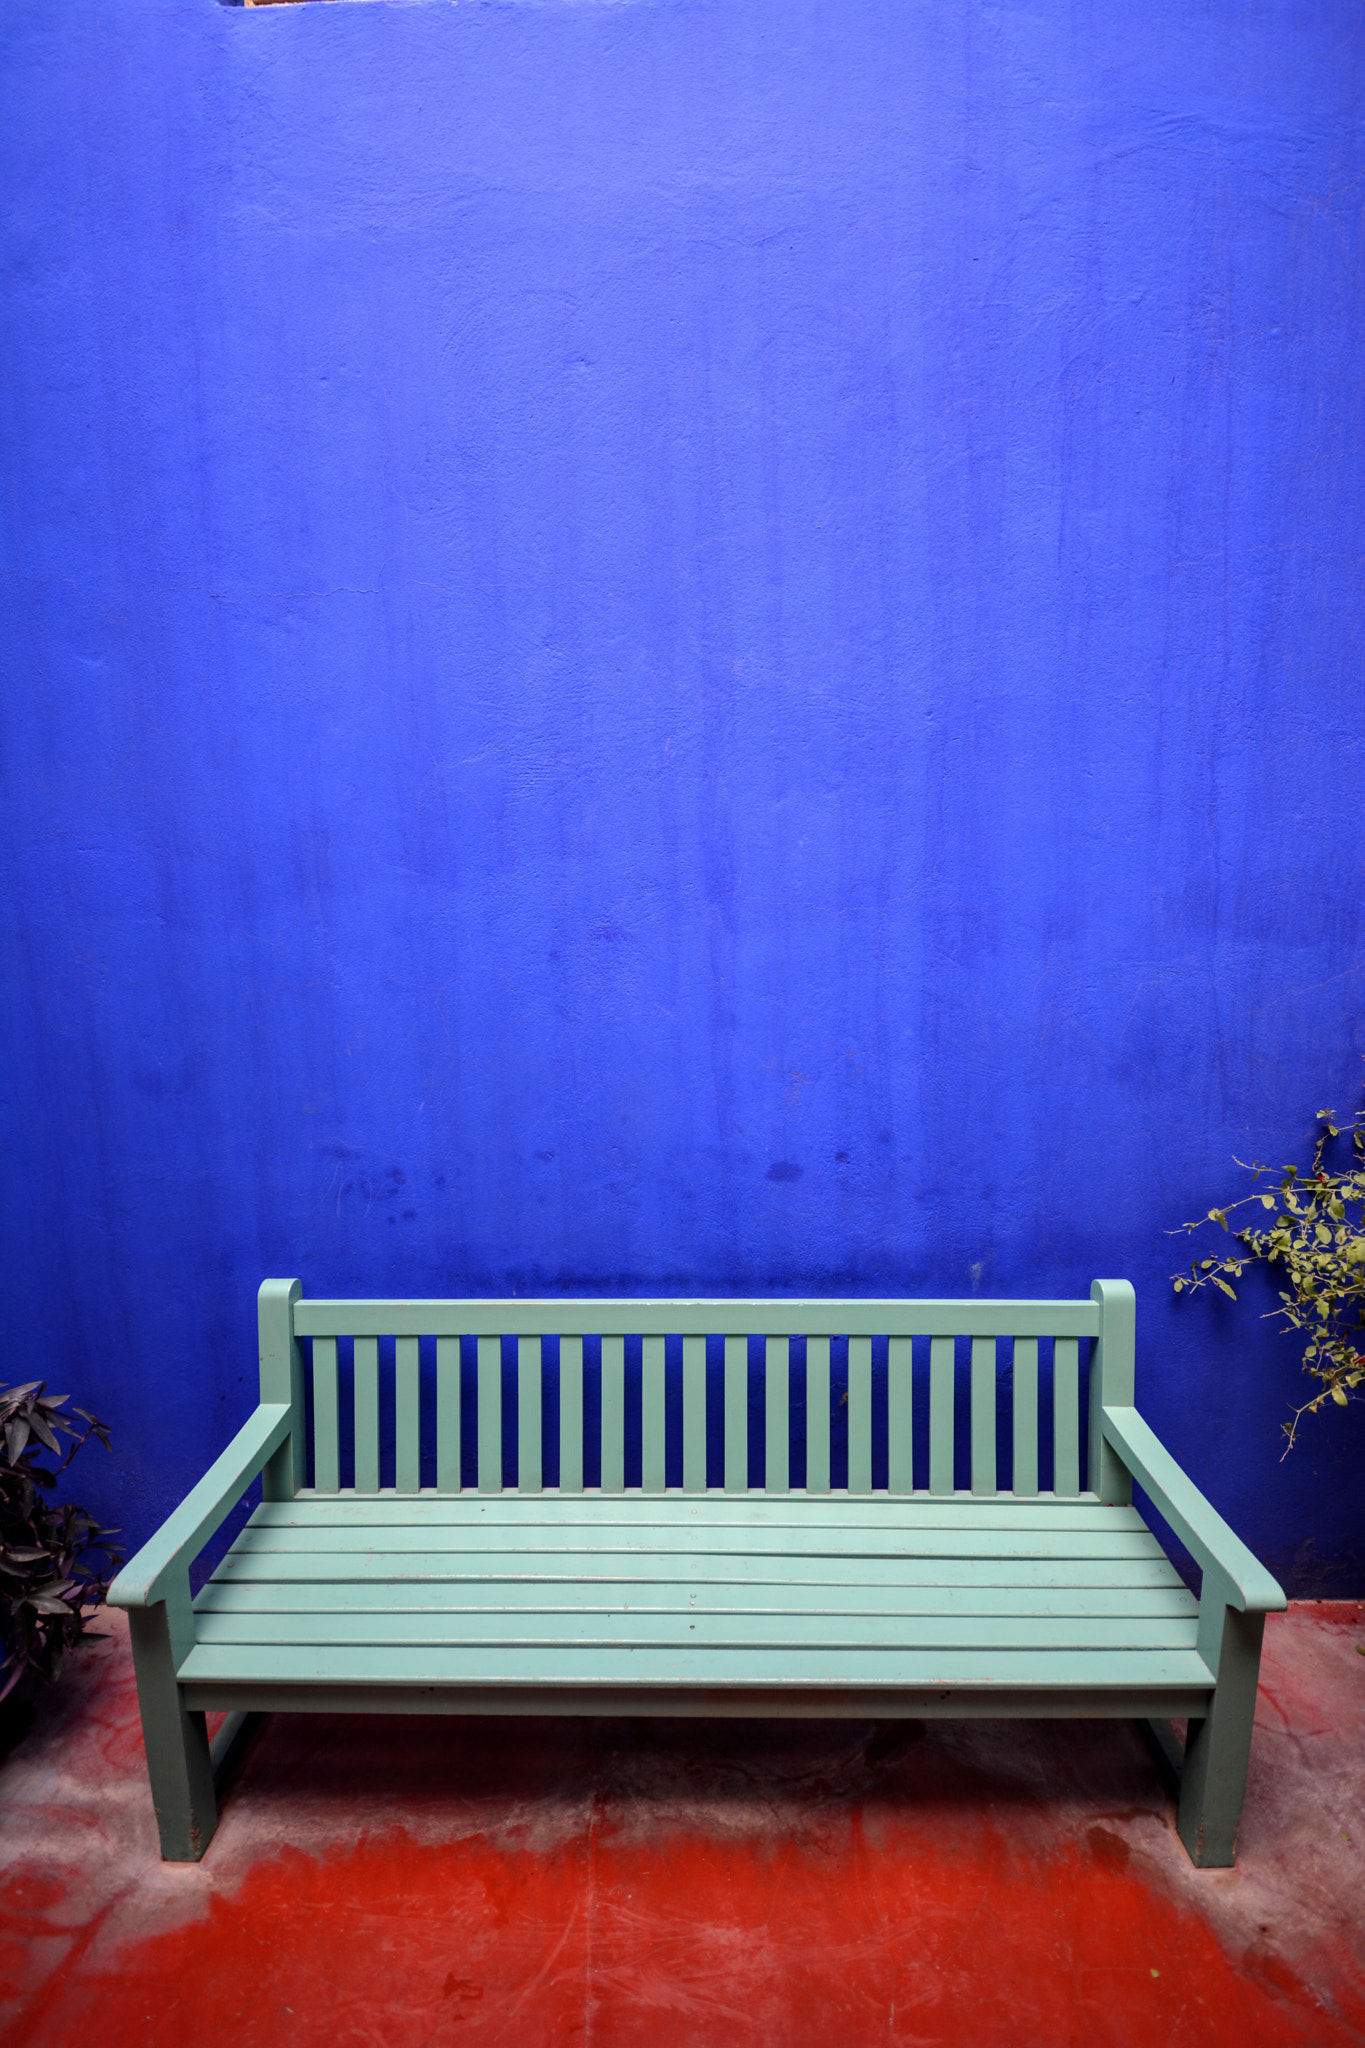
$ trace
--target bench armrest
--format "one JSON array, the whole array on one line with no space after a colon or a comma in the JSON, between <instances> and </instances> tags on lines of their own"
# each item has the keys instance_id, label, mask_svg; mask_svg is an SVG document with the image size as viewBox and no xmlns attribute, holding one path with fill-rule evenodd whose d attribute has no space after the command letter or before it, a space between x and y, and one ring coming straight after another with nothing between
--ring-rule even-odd
<instances>
[{"instance_id":1,"label":"bench armrest","mask_svg":"<svg viewBox=\"0 0 1365 2048\"><path fill-rule=\"evenodd\" d=\"M147 1607L165 1598L168 1583L184 1570L229 1513L274 1452L288 1437L294 1416L291 1404L261 1404L188 1496L117 1576L107 1596L108 1604L126 1608Z\"/></svg>"},{"instance_id":2,"label":"bench armrest","mask_svg":"<svg viewBox=\"0 0 1365 2048\"><path fill-rule=\"evenodd\" d=\"M1220 1579L1225 1604L1249 1613L1277 1612L1287 1608L1287 1599L1277 1582L1198 1490L1133 1406L1103 1406L1102 1434L1206 1572Z\"/></svg>"}]
</instances>

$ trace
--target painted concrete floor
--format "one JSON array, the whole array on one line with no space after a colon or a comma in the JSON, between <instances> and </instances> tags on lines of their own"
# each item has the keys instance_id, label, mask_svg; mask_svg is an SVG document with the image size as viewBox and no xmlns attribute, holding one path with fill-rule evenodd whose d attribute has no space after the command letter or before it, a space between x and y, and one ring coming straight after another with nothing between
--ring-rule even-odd
<instances>
[{"instance_id":1,"label":"painted concrete floor","mask_svg":"<svg viewBox=\"0 0 1365 2048\"><path fill-rule=\"evenodd\" d=\"M75 1655L32 1731L0 1770L0 2041L52 2048L276 2048L417 2048L472 2043L714 2048L892 2048L1103 2048L1103 2044L1235 2044L1235 2048L1365 2044L1365 1605L1319 1602L1271 1619L1238 1869L1195 1873L1173 1833L1171 1811L1135 1729L1120 1723L793 1724L278 1717L267 1722L229 1792L217 1838L199 1867L160 1864L145 1781L125 1626Z\"/></svg>"}]
</instances>

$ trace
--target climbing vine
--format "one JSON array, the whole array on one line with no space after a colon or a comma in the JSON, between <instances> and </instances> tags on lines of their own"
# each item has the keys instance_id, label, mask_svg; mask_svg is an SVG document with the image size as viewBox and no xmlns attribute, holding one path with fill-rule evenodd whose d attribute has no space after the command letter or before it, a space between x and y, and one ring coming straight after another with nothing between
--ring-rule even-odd
<instances>
[{"instance_id":1,"label":"climbing vine","mask_svg":"<svg viewBox=\"0 0 1365 2048\"><path fill-rule=\"evenodd\" d=\"M1331 1111L1319 1111L1311 1166L1303 1172L1292 1163L1283 1167L1273 1188L1260 1188L1179 1228L1175 1235L1219 1226L1234 1239L1239 1249L1193 1260L1188 1270L1172 1275L1175 1292L1194 1292L1210 1284L1236 1300L1235 1282L1250 1263L1263 1262L1278 1269L1286 1284L1279 1291L1280 1306L1269 1313L1305 1338L1303 1368L1320 1383L1311 1397L1294 1410L1284 1427L1290 1448L1304 1415L1318 1412L1328 1400L1343 1408L1365 1379L1365 1199L1365 1110L1345 1128L1354 1158L1347 1168L1330 1169L1326 1153L1344 1134ZM1263 1214L1239 1229L1229 1224L1229 1216L1251 1204ZM1258 1182L1275 1170L1259 1162L1235 1161Z\"/></svg>"}]
</instances>

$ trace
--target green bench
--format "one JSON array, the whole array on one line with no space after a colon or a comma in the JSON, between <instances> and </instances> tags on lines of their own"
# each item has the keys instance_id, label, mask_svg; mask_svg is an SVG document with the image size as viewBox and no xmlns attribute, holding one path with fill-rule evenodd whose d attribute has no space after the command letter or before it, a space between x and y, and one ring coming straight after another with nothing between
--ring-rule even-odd
<instances>
[{"instance_id":1,"label":"green bench","mask_svg":"<svg viewBox=\"0 0 1365 2048\"><path fill-rule=\"evenodd\" d=\"M228 1710L219 1748L262 1710L888 1717L1114 1716L1140 1719L1179 1769L1179 1832L1197 1865L1233 1862L1249 1750L1264 1614L1286 1606L1281 1589L1192 1485L1134 1408L1134 1294L1127 1281L1096 1281L1089 1301L745 1300L304 1300L297 1281L267 1280L259 1291L260 1405L220 1459L116 1580L110 1602L128 1609L152 1791L166 1859L202 1856L217 1822L207 1710ZM189 1565L259 1473L264 1497L197 1598L191 1599ZM1194 1599L1130 1500L1136 1479L1203 1568L1203 1597ZM584 1339L600 1340L600 1485L584 1486ZM723 1484L707 1485L707 1337L723 1341ZM477 1339L476 1485L462 1487L461 1338ZM558 1485L541 1484L547 1408L541 1340L557 1342ZM874 1339L886 1339L886 1486L874 1483ZM804 1340L805 1486L792 1485L792 1404L802 1376L790 1339ZM503 1338L515 1340L514 1452L504 1472ZM681 1412L668 1413L664 1344L682 1339ZM847 1428L847 1484L831 1485L831 1438ZM681 1487L665 1484L670 1424L681 1427ZM847 1339L847 1393L831 1382L831 1339ZM626 1486L628 1404L640 1457L640 1485ZM626 1339L641 1339L639 1384L627 1402ZM391 1417L393 1484L381 1485L381 1444ZM354 1484L341 1485L344 1435L354 1436ZM1011 1486L998 1486L997 1441L1009 1441ZM1081 1344L1090 1345L1088 1412L1081 1416ZM1182 1757L1167 1723L1189 1721ZM750 1413L764 1419L751 1466ZM959 1441L971 1488L955 1484ZM1050 1405L1050 1459L1039 1440ZM428 1339L425 1399L419 1346Z\"/></svg>"}]
</instances>

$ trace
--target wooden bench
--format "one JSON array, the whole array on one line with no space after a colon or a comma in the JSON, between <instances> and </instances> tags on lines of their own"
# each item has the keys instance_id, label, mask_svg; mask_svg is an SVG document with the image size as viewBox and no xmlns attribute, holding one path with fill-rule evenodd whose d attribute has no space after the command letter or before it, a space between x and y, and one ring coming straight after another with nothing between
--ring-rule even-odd
<instances>
[{"instance_id":1,"label":"wooden bench","mask_svg":"<svg viewBox=\"0 0 1365 2048\"><path fill-rule=\"evenodd\" d=\"M1138 1717L1173 1751L1170 1718L1189 1720L1179 1791L1179 1832L1197 1865L1232 1863L1245 1781L1264 1615L1287 1604L1279 1587L1176 1465L1134 1408L1134 1294L1127 1281L1097 1280L1089 1301L745 1300L306 1300L293 1280L268 1280L259 1291L260 1406L202 1481L118 1578L109 1599L129 1612L151 1785L166 1859L199 1858L217 1823L205 1710L813 1716ZM189 1565L259 1473L264 1498L195 1600ZM1135 1479L1204 1570L1196 1601L1130 1500ZM708 1338L723 1447L723 1468L708 1472ZM1090 1356L1083 1428L1083 1346Z\"/></svg>"}]
</instances>

